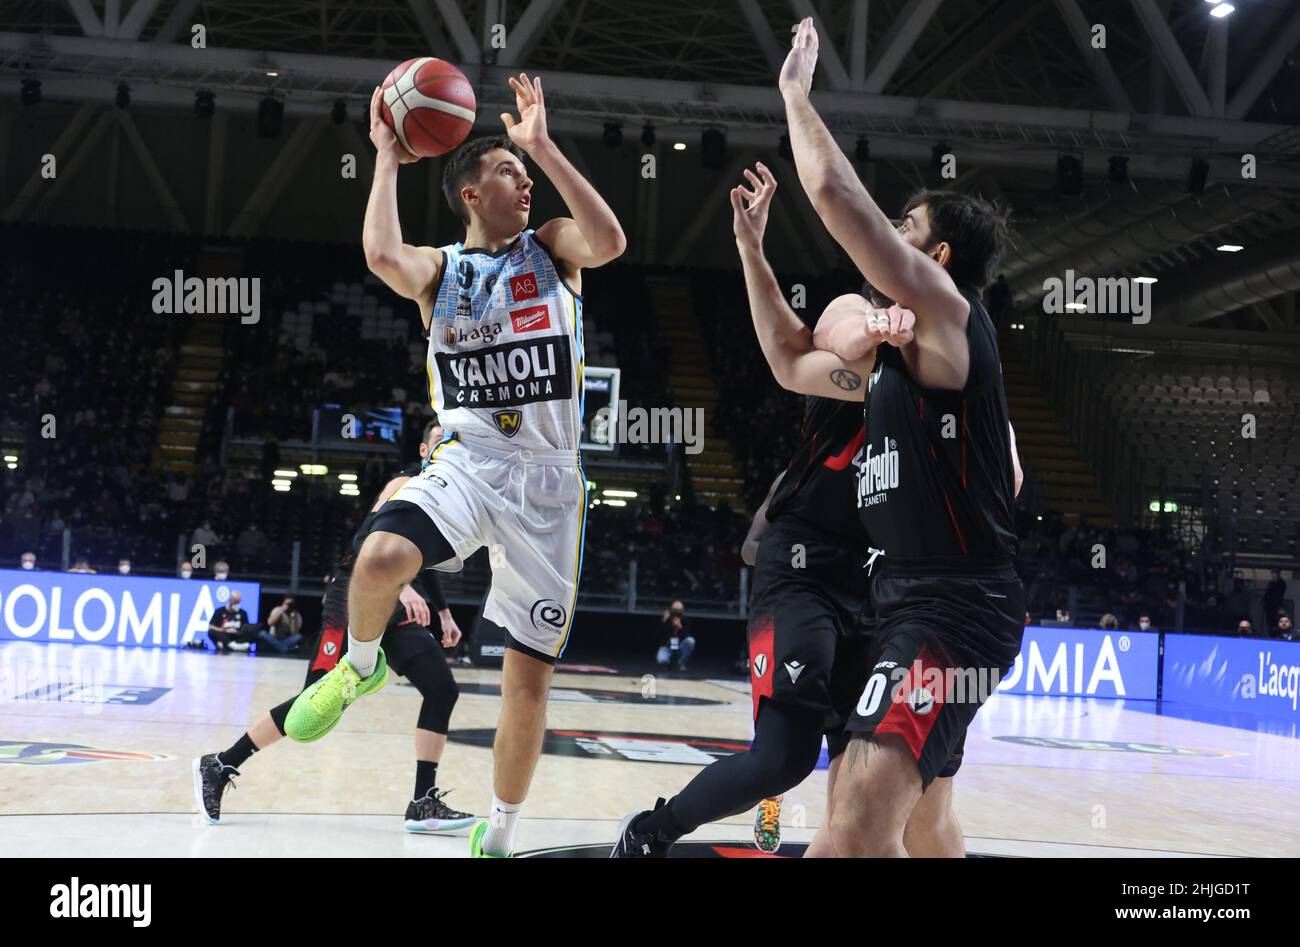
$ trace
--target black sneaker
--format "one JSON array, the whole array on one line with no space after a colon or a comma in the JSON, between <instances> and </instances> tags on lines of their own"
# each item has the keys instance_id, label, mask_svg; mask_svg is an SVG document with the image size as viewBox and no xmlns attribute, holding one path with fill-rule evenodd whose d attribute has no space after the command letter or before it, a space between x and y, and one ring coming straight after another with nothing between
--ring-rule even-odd
<instances>
[{"instance_id":1,"label":"black sneaker","mask_svg":"<svg viewBox=\"0 0 1300 947\"><path fill-rule=\"evenodd\" d=\"M450 791L433 789L422 798L409 803L405 816L405 829L410 832L424 834L463 834L478 821L478 817L451 809L442 799Z\"/></svg>"},{"instance_id":2,"label":"black sneaker","mask_svg":"<svg viewBox=\"0 0 1300 947\"><path fill-rule=\"evenodd\" d=\"M218 824L220 820L221 798L228 783L234 789L233 777L241 774L233 767L221 763L216 754L208 754L194 760L192 766L194 793L197 811L207 820L208 824Z\"/></svg>"},{"instance_id":3,"label":"black sneaker","mask_svg":"<svg viewBox=\"0 0 1300 947\"><path fill-rule=\"evenodd\" d=\"M636 824L651 812L647 810L633 813L624 818L619 826L619 835L610 853L610 858L665 858L673 843L660 840L656 834L637 831ZM665 806L665 799L659 798L655 807L655 811Z\"/></svg>"}]
</instances>

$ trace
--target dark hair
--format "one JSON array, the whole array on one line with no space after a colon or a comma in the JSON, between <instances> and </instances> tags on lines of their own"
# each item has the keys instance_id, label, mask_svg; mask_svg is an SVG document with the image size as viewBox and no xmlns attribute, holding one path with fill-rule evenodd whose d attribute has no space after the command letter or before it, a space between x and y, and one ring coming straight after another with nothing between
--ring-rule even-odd
<instances>
[{"instance_id":1,"label":"dark hair","mask_svg":"<svg viewBox=\"0 0 1300 947\"><path fill-rule=\"evenodd\" d=\"M1011 220L1009 211L978 196L947 190L921 190L909 198L902 212L902 217L923 204L927 207L931 240L929 249L941 242L948 242L953 248L948 271L958 287L981 292L988 286L1011 240Z\"/></svg>"},{"instance_id":2,"label":"dark hair","mask_svg":"<svg viewBox=\"0 0 1300 947\"><path fill-rule=\"evenodd\" d=\"M467 142L454 151L447 161L443 172L442 189L447 203L467 227L470 222L470 212L459 194L466 181L479 179L481 156L492 150L500 148L508 151L521 161L525 161L525 153L508 136L499 135L480 138Z\"/></svg>"},{"instance_id":3,"label":"dark hair","mask_svg":"<svg viewBox=\"0 0 1300 947\"><path fill-rule=\"evenodd\" d=\"M427 441L432 431L435 427L440 426L440 421L436 414L426 424L423 430L422 437L422 442Z\"/></svg>"}]
</instances>

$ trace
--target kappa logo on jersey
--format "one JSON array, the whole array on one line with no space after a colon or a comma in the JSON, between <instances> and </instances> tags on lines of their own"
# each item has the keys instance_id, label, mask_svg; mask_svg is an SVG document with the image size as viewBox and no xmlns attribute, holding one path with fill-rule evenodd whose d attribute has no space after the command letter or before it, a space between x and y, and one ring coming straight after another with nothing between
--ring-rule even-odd
<instances>
[{"instance_id":1,"label":"kappa logo on jersey","mask_svg":"<svg viewBox=\"0 0 1300 947\"><path fill-rule=\"evenodd\" d=\"M766 654L761 653L756 655L753 661L753 665L754 675L760 679L764 676L768 667L768 659Z\"/></svg>"},{"instance_id":2,"label":"kappa logo on jersey","mask_svg":"<svg viewBox=\"0 0 1300 947\"><path fill-rule=\"evenodd\" d=\"M552 328L549 316L549 307L545 304L511 312L511 318L515 333L522 333L542 330Z\"/></svg>"},{"instance_id":3,"label":"kappa logo on jersey","mask_svg":"<svg viewBox=\"0 0 1300 947\"><path fill-rule=\"evenodd\" d=\"M542 633L549 633L563 629L567 622L567 611L558 601L543 599L535 602L530 611L530 617L535 628Z\"/></svg>"},{"instance_id":4,"label":"kappa logo on jersey","mask_svg":"<svg viewBox=\"0 0 1300 947\"><path fill-rule=\"evenodd\" d=\"M505 343L476 351L463 353L435 352L446 405L466 408L511 407L540 402L571 399L573 395L569 337L561 335Z\"/></svg>"},{"instance_id":5,"label":"kappa logo on jersey","mask_svg":"<svg viewBox=\"0 0 1300 947\"><path fill-rule=\"evenodd\" d=\"M885 449L883 453L873 454L871 443L865 444L860 459L855 458L855 465L858 469L858 508L870 507L888 500L888 491L899 487L899 456L896 439L886 437L885 442Z\"/></svg>"},{"instance_id":6,"label":"kappa logo on jersey","mask_svg":"<svg viewBox=\"0 0 1300 947\"><path fill-rule=\"evenodd\" d=\"M452 325L445 326L443 332L443 343L448 346L453 346L465 343L481 343L489 346L498 338L502 330L502 323L493 323L482 325L478 325L472 330L467 332Z\"/></svg>"},{"instance_id":7,"label":"kappa logo on jersey","mask_svg":"<svg viewBox=\"0 0 1300 947\"><path fill-rule=\"evenodd\" d=\"M493 413L493 418L499 431L507 437L512 438L518 433L522 426L522 413L517 410L504 410Z\"/></svg>"},{"instance_id":8,"label":"kappa logo on jersey","mask_svg":"<svg viewBox=\"0 0 1300 947\"><path fill-rule=\"evenodd\" d=\"M512 297L515 302L520 302L530 299L536 298L540 295L535 272L515 277L511 277L509 283Z\"/></svg>"}]
</instances>

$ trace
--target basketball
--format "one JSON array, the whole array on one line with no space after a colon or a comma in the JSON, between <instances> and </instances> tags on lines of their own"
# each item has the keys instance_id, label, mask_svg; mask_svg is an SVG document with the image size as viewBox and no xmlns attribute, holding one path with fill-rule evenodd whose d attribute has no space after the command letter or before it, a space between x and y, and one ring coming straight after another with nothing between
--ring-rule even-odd
<instances>
[{"instance_id":1,"label":"basketball","mask_svg":"<svg viewBox=\"0 0 1300 947\"><path fill-rule=\"evenodd\" d=\"M464 74L450 63L431 56L406 60L390 72L382 84L383 98L381 109L383 120L394 132L402 146L417 157L437 157L452 151L468 136L475 119L476 101L473 89Z\"/></svg>"}]
</instances>

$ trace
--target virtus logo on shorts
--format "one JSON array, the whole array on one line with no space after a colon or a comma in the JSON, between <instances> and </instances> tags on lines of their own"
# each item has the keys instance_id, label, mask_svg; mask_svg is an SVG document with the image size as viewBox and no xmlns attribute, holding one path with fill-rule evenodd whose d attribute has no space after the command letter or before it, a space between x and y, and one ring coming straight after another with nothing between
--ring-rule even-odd
<instances>
[{"instance_id":1,"label":"virtus logo on shorts","mask_svg":"<svg viewBox=\"0 0 1300 947\"><path fill-rule=\"evenodd\" d=\"M550 633L562 630L567 623L567 613L565 607L555 600L542 599L535 602L531 608L530 615L532 623L537 630L543 633Z\"/></svg>"},{"instance_id":2,"label":"virtus logo on shorts","mask_svg":"<svg viewBox=\"0 0 1300 947\"><path fill-rule=\"evenodd\" d=\"M499 431L508 438L513 438L520 430L522 426L522 412L515 410L504 410L493 413L493 419Z\"/></svg>"}]
</instances>

